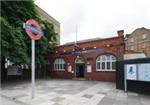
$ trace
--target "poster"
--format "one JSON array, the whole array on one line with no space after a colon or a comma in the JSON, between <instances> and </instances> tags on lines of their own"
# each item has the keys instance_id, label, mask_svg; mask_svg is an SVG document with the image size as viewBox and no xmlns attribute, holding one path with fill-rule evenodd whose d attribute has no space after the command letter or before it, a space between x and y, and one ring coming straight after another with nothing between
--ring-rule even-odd
<instances>
[{"instance_id":1,"label":"poster","mask_svg":"<svg viewBox=\"0 0 150 105\"><path fill-rule=\"evenodd\" d=\"M91 65L87 65L87 72L90 72L88 73L92 72L92 66Z\"/></svg>"},{"instance_id":2,"label":"poster","mask_svg":"<svg viewBox=\"0 0 150 105\"><path fill-rule=\"evenodd\" d=\"M137 80L137 68L136 64L129 64L128 63L126 72L127 76L127 79L130 80Z\"/></svg>"},{"instance_id":3,"label":"poster","mask_svg":"<svg viewBox=\"0 0 150 105\"><path fill-rule=\"evenodd\" d=\"M68 67L68 72L71 72L72 70L72 66L70 64Z\"/></svg>"},{"instance_id":4,"label":"poster","mask_svg":"<svg viewBox=\"0 0 150 105\"><path fill-rule=\"evenodd\" d=\"M143 81L149 81L150 83L150 63L146 64L138 64L138 80Z\"/></svg>"},{"instance_id":5,"label":"poster","mask_svg":"<svg viewBox=\"0 0 150 105\"><path fill-rule=\"evenodd\" d=\"M23 73L23 71L20 67L16 66L8 66L7 71L7 75L22 75Z\"/></svg>"}]
</instances>

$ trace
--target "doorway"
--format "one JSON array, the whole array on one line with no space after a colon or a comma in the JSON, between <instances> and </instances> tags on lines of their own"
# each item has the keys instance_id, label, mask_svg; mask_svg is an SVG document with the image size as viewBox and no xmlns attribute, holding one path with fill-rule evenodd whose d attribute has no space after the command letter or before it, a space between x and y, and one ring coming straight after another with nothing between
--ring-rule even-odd
<instances>
[{"instance_id":1,"label":"doorway","mask_svg":"<svg viewBox=\"0 0 150 105\"><path fill-rule=\"evenodd\" d=\"M83 58L82 57L78 57L75 61L76 66L76 70L75 74L76 72L76 77L79 78L84 78L84 73L85 63Z\"/></svg>"},{"instance_id":2,"label":"doorway","mask_svg":"<svg viewBox=\"0 0 150 105\"><path fill-rule=\"evenodd\" d=\"M84 64L76 64L76 77L83 78L84 76Z\"/></svg>"}]
</instances>

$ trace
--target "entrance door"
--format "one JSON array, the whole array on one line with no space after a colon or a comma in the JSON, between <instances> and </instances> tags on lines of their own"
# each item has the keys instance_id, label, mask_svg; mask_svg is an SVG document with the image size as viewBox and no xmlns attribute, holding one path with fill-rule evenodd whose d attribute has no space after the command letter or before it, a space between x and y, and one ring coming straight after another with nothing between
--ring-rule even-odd
<instances>
[{"instance_id":1,"label":"entrance door","mask_svg":"<svg viewBox=\"0 0 150 105\"><path fill-rule=\"evenodd\" d=\"M76 72L76 77L83 78L84 76L84 67L85 69L84 59L82 57L78 57L75 61L76 66L76 70L75 74Z\"/></svg>"},{"instance_id":2,"label":"entrance door","mask_svg":"<svg viewBox=\"0 0 150 105\"><path fill-rule=\"evenodd\" d=\"M84 76L84 64L76 64L76 77L79 77L83 78Z\"/></svg>"}]
</instances>

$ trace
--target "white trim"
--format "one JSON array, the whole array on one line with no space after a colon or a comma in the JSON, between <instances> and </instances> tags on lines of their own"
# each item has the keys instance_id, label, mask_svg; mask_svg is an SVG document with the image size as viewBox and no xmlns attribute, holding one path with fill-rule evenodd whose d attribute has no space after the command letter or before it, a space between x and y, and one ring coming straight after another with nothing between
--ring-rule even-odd
<instances>
[{"instance_id":1,"label":"white trim","mask_svg":"<svg viewBox=\"0 0 150 105\"><path fill-rule=\"evenodd\" d=\"M111 70L103 69L96 69L96 71L116 71L116 69L109 69Z\"/></svg>"},{"instance_id":2,"label":"white trim","mask_svg":"<svg viewBox=\"0 0 150 105\"><path fill-rule=\"evenodd\" d=\"M65 71L65 69L54 69L54 71Z\"/></svg>"}]
</instances>

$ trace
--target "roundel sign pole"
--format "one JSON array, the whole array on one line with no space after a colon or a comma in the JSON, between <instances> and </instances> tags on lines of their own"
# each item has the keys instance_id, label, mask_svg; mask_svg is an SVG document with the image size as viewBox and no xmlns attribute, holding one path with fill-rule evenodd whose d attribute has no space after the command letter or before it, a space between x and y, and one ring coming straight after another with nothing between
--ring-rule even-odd
<instances>
[{"instance_id":1,"label":"roundel sign pole","mask_svg":"<svg viewBox=\"0 0 150 105\"><path fill-rule=\"evenodd\" d=\"M31 44L32 48L31 46L32 54L31 53L32 57L32 59L31 57L32 61L31 65L32 67L32 100L35 96L35 40L39 40L43 35L43 33L40 25L33 19L29 19L28 21L27 19L27 22L23 24L23 27L28 35L31 39L32 44L31 42Z\"/></svg>"}]
</instances>

